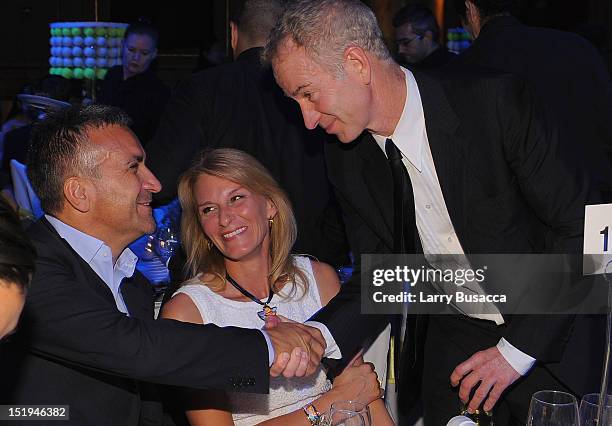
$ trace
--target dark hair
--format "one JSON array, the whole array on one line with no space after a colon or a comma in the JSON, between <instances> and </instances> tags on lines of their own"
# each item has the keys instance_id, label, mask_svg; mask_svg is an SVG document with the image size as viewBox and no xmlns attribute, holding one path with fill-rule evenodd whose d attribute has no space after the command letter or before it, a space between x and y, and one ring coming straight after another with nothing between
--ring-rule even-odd
<instances>
[{"instance_id":1,"label":"dark hair","mask_svg":"<svg viewBox=\"0 0 612 426\"><path fill-rule=\"evenodd\" d=\"M115 107L96 104L84 106L74 106L50 113L42 120L34 125L32 132L30 149L28 155L28 176L45 212L52 213L59 211L63 206L63 184L67 177L77 175L99 177L99 171L94 157L95 149L87 147L89 131L110 126L117 126L128 127L130 123L128 116L121 110Z\"/></svg>"},{"instance_id":2,"label":"dark hair","mask_svg":"<svg viewBox=\"0 0 612 426\"><path fill-rule=\"evenodd\" d=\"M157 47L159 39L159 33L157 29L152 25L148 19L144 18L139 18L139 20L130 24L127 29L125 33L125 39L127 39L129 35L136 34L149 36L153 41L155 46Z\"/></svg>"},{"instance_id":3,"label":"dark hair","mask_svg":"<svg viewBox=\"0 0 612 426\"><path fill-rule=\"evenodd\" d=\"M235 12L231 15L230 20L238 26L241 32L245 34L252 40L261 40L262 43L266 41L269 34L284 9L284 0L239 0L236 5Z\"/></svg>"},{"instance_id":4,"label":"dark hair","mask_svg":"<svg viewBox=\"0 0 612 426\"><path fill-rule=\"evenodd\" d=\"M23 291L29 284L31 275L34 271L36 254L36 251L23 229L17 214L1 195L0 198L0 286L4 282L18 285Z\"/></svg>"},{"instance_id":5,"label":"dark hair","mask_svg":"<svg viewBox=\"0 0 612 426\"><path fill-rule=\"evenodd\" d=\"M430 9L423 5L409 5L400 9L393 18L392 24L396 28L408 23L412 25L413 32L419 35L424 35L426 31L431 31L433 40L437 41L439 37L439 27L435 18Z\"/></svg>"},{"instance_id":6,"label":"dark hair","mask_svg":"<svg viewBox=\"0 0 612 426\"><path fill-rule=\"evenodd\" d=\"M515 14L519 5L519 0L469 0L475 5L479 12L482 19L484 19L501 14ZM465 3L462 1L455 1L456 9L458 14L465 19L466 15Z\"/></svg>"}]
</instances>

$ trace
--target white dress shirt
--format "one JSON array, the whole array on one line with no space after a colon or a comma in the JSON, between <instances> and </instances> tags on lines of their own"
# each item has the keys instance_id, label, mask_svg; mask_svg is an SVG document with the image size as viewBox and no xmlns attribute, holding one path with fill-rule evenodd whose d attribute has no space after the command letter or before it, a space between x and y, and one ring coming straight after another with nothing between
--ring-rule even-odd
<instances>
[{"instance_id":1,"label":"white dress shirt","mask_svg":"<svg viewBox=\"0 0 612 426\"><path fill-rule=\"evenodd\" d=\"M425 257L430 260L435 255L465 255L462 246L456 235L443 195L436 171L427 136L424 113L417 83L410 71L402 68L406 76L406 101L399 122L391 136L372 135L384 154L386 138L391 138L403 155L403 162L408 172L413 188L415 207L416 224ZM522 375L526 374L535 363L535 359L519 350L502 338L496 347L515 370ZM498 325L503 324L503 317L495 307L497 314L469 315L475 317L494 321Z\"/></svg>"},{"instance_id":2,"label":"white dress shirt","mask_svg":"<svg viewBox=\"0 0 612 426\"><path fill-rule=\"evenodd\" d=\"M120 290L120 286L123 279L131 277L134 272L138 258L128 247L120 255L113 265L112 253L110 248L103 242L68 225L56 218L46 214L45 217L55 229L58 233L94 271L109 288L114 298L118 310L123 313L129 315L127 308Z\"/></svg>"}]
</instances>

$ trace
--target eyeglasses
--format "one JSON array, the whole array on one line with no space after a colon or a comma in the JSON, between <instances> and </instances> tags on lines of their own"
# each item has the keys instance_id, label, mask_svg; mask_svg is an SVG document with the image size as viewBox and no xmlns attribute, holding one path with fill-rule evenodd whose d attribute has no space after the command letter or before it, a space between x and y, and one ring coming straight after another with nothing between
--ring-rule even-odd
<instances>
[{"instance_id":1,"label":"eyeglasses","mask_svg":"<svg viewBox=\"0 0 612 426\"><path fill-rule=\"evenodd\" d=\"M407 46L413 42L415 40L420 40L424 37L421 35L416 35L415 37L411 38L406 38L398 39L396 40L396 44L398 47L401 46Z\"/></svg>"}]
</instances>

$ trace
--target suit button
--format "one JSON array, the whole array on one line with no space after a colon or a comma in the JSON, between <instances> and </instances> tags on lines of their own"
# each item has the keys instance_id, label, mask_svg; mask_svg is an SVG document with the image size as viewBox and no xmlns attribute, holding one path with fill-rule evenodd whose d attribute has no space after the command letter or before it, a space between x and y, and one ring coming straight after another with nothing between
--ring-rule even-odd
<instances>
[{"instance_id":1,"label":"suit button","mask_svg":"<svg viewBox=\"0 0 612 426\"><path fill-rule=\"evenodd\" d=\"M248 380L248 384L249 386L253 386L255 383L255 379L253 378L249 378Z\"/></svg>"}]
</instances>

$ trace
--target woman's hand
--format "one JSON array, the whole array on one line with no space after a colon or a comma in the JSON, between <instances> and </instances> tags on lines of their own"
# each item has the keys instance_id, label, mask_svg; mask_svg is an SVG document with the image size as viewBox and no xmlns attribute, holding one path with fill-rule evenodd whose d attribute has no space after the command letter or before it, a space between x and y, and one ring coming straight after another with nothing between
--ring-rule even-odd
<instances>
[{"instance_id":1,"label":"woman's hand","mask_svg":"<svg viewBox=\"0 0 612 426\"><path fill-rule=\"evenodd\" d=\"M383 393L373 364L364 362L360 352L349 364L341 374L334 379L333 389L330 391L337 395L336 400L348 400L357 401L366 404L366 405L377 399L381 398Z\"/></svg>"}]
</instances>

